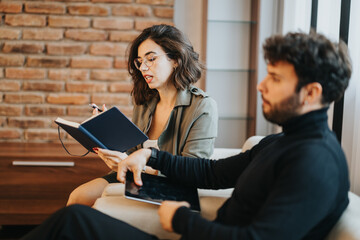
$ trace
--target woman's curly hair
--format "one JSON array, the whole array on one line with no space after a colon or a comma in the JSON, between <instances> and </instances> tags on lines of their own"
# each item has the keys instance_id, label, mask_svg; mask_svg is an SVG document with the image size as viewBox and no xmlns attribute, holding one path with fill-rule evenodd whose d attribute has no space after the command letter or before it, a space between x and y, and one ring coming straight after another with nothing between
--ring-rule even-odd
<instances>
[{"instance_id":1,"label":"woman's curly hair","mask_svg":"<svg viewBox=\"0 0 360 240\"><path fill-rule=\"evenodd\" d=\"M322 98L322 104L328 104L339 99L343 96L344 92L348 85L352 70L351 62L346 45L342 40L338 43L333 43L324 36L320 34L312 33L308 34L302 33L289 33L284 36L276 35L271 37L266 40L263 46L265 60L270 64L274 64L280 61L285 61L293 65L298 79L298 84L296 90L299 91L304 86L312 82L316 82L320 83L323 89Z\"/></svg>"},{"instance_id":2,"label":"woman's curly hair","mask_svg":"<svg viewBox=\"0 0 360 240\"><path fill-rule=\"evenodd\" d=\"M141 43L148 39L152 40L162 48L167 53L167 57L174 60L177 64L177 66L170 77L170 79L176 88L182 90L186 88L191 84L195 83L200 79L203 66L199 61L199 54L195 52L190 42L182 32L173 26L161 24L163 25L157 25L144 29L142 33L132 42L129 49L128 64L128 70L132 78L134 86L132 92L136 104L139 105L143 104L154 97L158 97L158 91L155 89L150 89L144 79L141 72L136 67L133 60L138 57L138 48Z\"/></svg>"}]
</instances>

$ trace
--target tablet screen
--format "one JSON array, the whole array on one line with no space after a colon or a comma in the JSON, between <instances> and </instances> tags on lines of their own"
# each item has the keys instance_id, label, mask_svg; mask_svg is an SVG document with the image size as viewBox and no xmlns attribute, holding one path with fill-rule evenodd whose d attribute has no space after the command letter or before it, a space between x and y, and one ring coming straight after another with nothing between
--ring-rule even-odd
<instances>
[{"instance_id":1,"label":"tablet screen","mask_svg":"<svg viewBox=\"0 0 360 240\"><path fill-rule=\"evenodd\" d=\"M158 176L142 173L142 178L143 186L138 186L134 183L133 176L132 172L128 171L126 176L125 191L125 197L136 200L150 203L160 205L162 201L166 200L181 201L186 201L191 205L191 209L196 211L200 211L200 205L199 200L198 193L196 188L187 186L177 183L171 182L167 177Z\"/></svg>"}]
</instances>

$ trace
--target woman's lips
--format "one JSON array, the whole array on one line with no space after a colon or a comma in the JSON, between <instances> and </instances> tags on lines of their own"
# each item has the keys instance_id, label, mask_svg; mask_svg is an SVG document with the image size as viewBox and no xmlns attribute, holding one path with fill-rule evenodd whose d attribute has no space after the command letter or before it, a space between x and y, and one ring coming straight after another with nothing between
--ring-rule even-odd
<instances>
[{"instance_id":1,"label":"woman's lips","mask_svg":"<svg viewBox=\"0 0 360 240\"><path fill-rule=\"evenodd\" d=\"M149 75L144 75L144 78L147 83L150 83L153 79L153 77Z\"/></svg>"}]
</instances>

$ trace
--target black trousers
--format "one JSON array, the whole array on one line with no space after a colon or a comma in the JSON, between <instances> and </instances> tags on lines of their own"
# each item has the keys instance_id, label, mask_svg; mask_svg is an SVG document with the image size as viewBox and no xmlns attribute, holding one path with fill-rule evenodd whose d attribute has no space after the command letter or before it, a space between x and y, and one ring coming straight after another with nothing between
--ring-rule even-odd
<instances>
[{"instance_id":1,"label":"black trousers","mask_svg":"<svg viewBox=\"0 0 360 240\"><path fill-rule=\"evenodd\" d=\"M157 237L146 233L126 223L111 217L89 207L81 205L72 205L58 211L36 228L21 239L30 240L30 239L37 240L45 240L58 239L75 240L102 239L107 240L114 239L125 240L129 239L134 240L134 239L145 240L153 240L158 239Z\"/></svg>"}]
</instances>

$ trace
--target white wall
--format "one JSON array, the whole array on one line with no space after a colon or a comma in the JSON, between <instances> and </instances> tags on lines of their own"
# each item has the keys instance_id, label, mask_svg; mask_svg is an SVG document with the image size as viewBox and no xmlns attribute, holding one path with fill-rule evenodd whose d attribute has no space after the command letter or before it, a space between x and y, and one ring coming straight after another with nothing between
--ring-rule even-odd
<instances>
[{"instance_id":1,"label":"white wall","mask_svg":"<svg viewBox=\"0 0 360 240\"><path fill-rule=\"evenodd\" d=\"M281 30L279 26L280 26L283 18L279 18L282 12L282 1L276 0L263 0L260 2L259 23L259 34L258 47L259 51L258 62L258 78L257 82L260 83L267 74L266 65L263 56L262 46L265 39L276 33L280 33ZM270 123L263 117L262 108L262 103L261 96L258 91L257 96L257 101L256 124L256 135L266 136L267 135L273 133L276 126Z\"/></svg>"},{"instance_id":2,"label":"white wall","mask_svg":"<svg viewBox=\"0 0 360 240\"><path fill-rule=\"evenodd\" d=\"M360 43L360 33L359 29L360 17L360 1L356 0L351 1L350 23L348 44L350 55L352 59L353 71L349 86L346 91L344 99L344 115L343 122L342 145L348 160L351 185L351 190L360 195L360 118Z\"/></svg>"},{"instance_id":3,"label":"white wall","mask_svg":"<svg viewBox=\"0 0 360 240\"><path fill-rule=\"evenodd\" d=\"M267 38L274 34L284 34L295 31L309 32L311 15L311 0L261 0L260 9L259 32L259 43L258 72L258 84L266 75L266 65L263 59L262 45L266 38ZM267 135L282 130L276 125L270 124L264 119L261 106L262 102L260 94L258 92L257 108L256 131L256 135Z\"/></svg>"},{"instance_id":4,"label":"white wall","mask_svg":"<svg viewBox=\"0 0 360 240\"><path fill-rule=\"evenodd\" d=\"M193 46L196 52L201 54L202 46L202 31L203 27L202 23L203 15L203 0L176 0L174 7L174 22L175 26L181 30L187 35Z\"/></svg>"}]
</instances>

